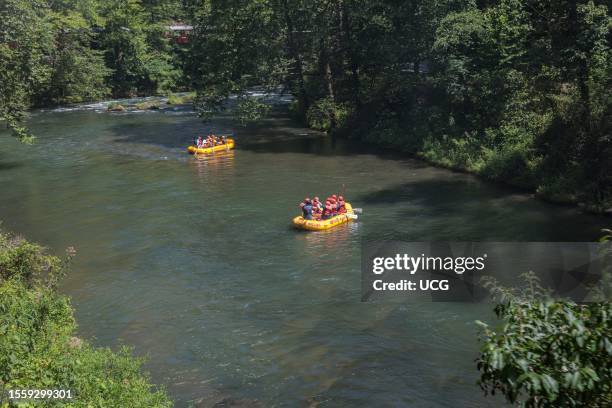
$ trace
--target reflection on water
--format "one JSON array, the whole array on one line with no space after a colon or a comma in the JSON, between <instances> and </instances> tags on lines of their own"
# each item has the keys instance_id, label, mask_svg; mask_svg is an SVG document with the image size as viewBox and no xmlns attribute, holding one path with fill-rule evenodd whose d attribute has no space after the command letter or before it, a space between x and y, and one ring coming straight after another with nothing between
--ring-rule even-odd
<instances>
[{"instance_id":1,"label":"reflection on water","mask_svg":"<svg viewBox=\"0 0 612 408\"><path fill-rule=\"evenodd\" d=\"M227 179L232 177L235 157L235 151L230 149L229 151L217 152L210 154L191 155L188 161L190 167L194 169L198 179L202 182L208 182L212 178L220 178Z\"/></svg>"},{"instance_id":2,"label":"reflection on water","mask_svg":"<svg viewBox=\"0 0 612 408\"><path fill-rule=\"evenodd\" d=\"M318 403L335 406L499 406L499 400L483 398L476 384L474 361L477 350L474 320L492 318L488 306L465 304L360 302L360 242L376 239L437 240L595 240L608 220L578 213L575 209L542 203L519 191L480 181L467 175L430 167L419 161L388 155L352 142L331 139L293 125L286 118L272 118L257 126L236 130L237 150L195 158L184 151L195 135L213 127L220 134L234 131L232 122L220 119L205 125L193 116L158 113L109 115L94 109L37 113L31 127L40 139L33 149L0 134L0 214L5 226L58 251L75 244L78 253L72 273L61 288L73 298L81 335L103 345L132 344L139 355L149 355L148 368L157 382L164 383L179 407L193 401L209 407L221 401L268 406L300 406ZM358 220L331 230L313 233L293 230L290 225L299 201L313 192L337 193L344 184L348 201L365 210Z\"/></svg>"},{"instance_id":3,"label":"reflection on water","mask_svg":"<svg viewBox=\"0 0 612 408\"><path fill-rule=\"evenodd\" d=\"M311 256L316 257L328 253L335 253L339 251L344 251L350 248L353 239L358 236L360 226L359 221L353 221L331 229L313 232L309 231L297 230L295 234L295 240L304 240L307 244L305 248Z\"/></svg>"}]
</instances>

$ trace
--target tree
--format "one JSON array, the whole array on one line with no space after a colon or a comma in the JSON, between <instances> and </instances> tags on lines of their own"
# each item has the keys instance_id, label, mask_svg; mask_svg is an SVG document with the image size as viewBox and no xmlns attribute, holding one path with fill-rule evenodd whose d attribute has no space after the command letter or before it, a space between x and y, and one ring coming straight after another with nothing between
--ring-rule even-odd
<instances>
[{"instance_id":1,"label":"tree","mask_svg":"<svg viewBox=\"0 0 612 408\"><path fill-rule=\"evenodd\" d=\"M107 66L113 71L110 81L114 96L131 96L141 93L149 93L165 92L173 87L179 73L171 63L172 57L164 49L152 49L147 39L148 29L145 21L146 13L139 0L113 0L103 3L101 14L105 22L103 31L100 35L100 47L104 50ZM161 36L162 32L155 26L151 28L157 37Z\"/></svg>"},{"instance_id":2,"label":"tree","mask_svg":"<svg viewBox=\"0 0 612 408\"><path fill-rule=\"evenodd\" d=\"M210 0L203 3L196 13L195 30L192 53L191 75L194 79L194 87L198 92L196 103L201 115L206 116L227 108L225 101L230 94L236 94L240 99L248 98L247 91L250 87L258 85L271 89L280 84L288 64L282 53L283 43L279 33L278 21L265 0L235 1L222 1Z\"/></svg>"},{"instance_id":3,"label":"tree","mask_svg":"<svg viewBox=\"0 0 612 408\"><path fill-rule=\"evenodd\" d=\"M54 46L50 51L49 63L52 73L48 84L35 95L35 104L52 104L73 103L92 100L99 100L109 95L110 89L107 85L107 79L112 71L105 66L103 53L91 47L97 39L92 26L100 22L96 3L92 2L88 4L72 0L61 2L53 2L51 10L48 14L53 30L55 39Z\"/></svg>"},{"instance_id":4,"label":"tree","mask_svg":"<svg viewBox=\"0 0 612 408\"><path fill-rule=\"evenodd\" d=\"M32 140L23 123L27 110L30 106L32 97L37 90L44 86L48 81L52 72L47 62L49 57L49 51L52 47L52 30L46 14L48 11L45 0L7 0L0 3L0 120L4 121L21 140L28 141Z\"/></svg>"}]
</instances>

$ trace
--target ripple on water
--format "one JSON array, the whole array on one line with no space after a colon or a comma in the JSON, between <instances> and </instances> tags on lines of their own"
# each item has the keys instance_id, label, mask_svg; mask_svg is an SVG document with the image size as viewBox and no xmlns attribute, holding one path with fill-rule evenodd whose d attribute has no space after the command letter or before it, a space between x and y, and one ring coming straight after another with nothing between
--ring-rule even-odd
<instances>
[{"instance_id":1,"label":"ripple on water","mask_svg":"<svg viewBox=\"0 0 612 408\"><path fill-rule=\"evenodd\" d=\"M0 217L8 227L61 252L67 245L75 245L78 251L73 270L62 288L74 298L80 334L102 345L133 344L137 354L150 356L147 366L156 381L164 383L179 407L192 400L206 406L231 401L265 406L323 404L338 406L368 405L377 406L499 406L499 400L482 398L477 386L474 360L477 350L474 320L492 318L488 305L425 303L421 301L361 303L360 244L376 239L437 240L594 240L605 220L530 199L526 194L413 161L295 127L284 118L269 119L258 126L239 128L225 118L205 124L186 111L107 115L103 104L86 104L82 108L39 112L29 123L39 138L36 147L20 146L10 138L0 138L0 151L11 151L11 155L0 155ZM320 233L297 232L289 226L300 199L317 194L322 197L342 191L355 206L365 209L358 222ZM237 150L193 158L184 151L195 134L208 131L237 133Z\"/></svg>"}]
</instances>

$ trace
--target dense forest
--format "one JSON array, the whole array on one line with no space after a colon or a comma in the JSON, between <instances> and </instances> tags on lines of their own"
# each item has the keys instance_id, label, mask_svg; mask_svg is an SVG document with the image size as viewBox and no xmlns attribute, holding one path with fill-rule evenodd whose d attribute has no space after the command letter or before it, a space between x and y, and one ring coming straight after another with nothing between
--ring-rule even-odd
<instances>
[{"instance_id":1,"label":"dense forest","mask_svg":"<svg viewBox=\"0 0 612 408\"><path fill-rule=\"evenodd\" d=\"M268 108L246 92L254 86L286 90L296 97L291 112L308 125L335 134L397 148L440 165L481 174L486 177L535 190L541 196L560 201L585 203L588 208L601 211L612 207L612 177L610 12L605 1L533 0L308 0L4 0L0 6L0 118L22 137L28 137L23 118L28 107L114 97L159 94L180 90L197 90L196 106L205 119L226 108L225 100L230 94L238 95L237 114L255 120ZM166 27L174 22L193 25L189 43L180 45L168 38Z\"/></svg>"}]
</instances>

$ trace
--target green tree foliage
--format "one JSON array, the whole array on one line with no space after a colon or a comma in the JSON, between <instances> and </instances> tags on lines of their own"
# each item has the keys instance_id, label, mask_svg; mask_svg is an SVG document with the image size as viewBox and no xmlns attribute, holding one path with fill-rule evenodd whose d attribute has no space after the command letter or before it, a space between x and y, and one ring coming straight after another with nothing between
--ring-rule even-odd
<instances>
[{"instance_id":1,"label":"green tree foliage","mask_svg":"<svg viewBox=\"0 0 612 408\"><path fill-rule=\"evenodd\" d=\"M111 94L118 97L140 94L164 94L184 84L181 70L186 58L185 47L176 46L166 35L166 25L186 15L182 4L175 0L140 1L136 0L32 0L5 0L0 3L0 120L10 127L22 140L32 140L24 125L27 110L33 106L70 103L101 99Z\"/></svg>"},{"instance_id":2,"label":"green tree foliage","mask_svg":"<svg viewBox=\"0 0 612 408\"><path fill-rule=\"evenodd\" d=\"M146 11L139 0L112 0L103 2L101 14L105 22L103 31L100 35L100 43L105 52L108 67L113 71L111 82L114 96L134 96L140 93L163 93L173 88L179 74L172 64L172 57L165 48L166 41L162 40L163 32L160 26L146 23ZM160 48L155 50L150 43L156 43Z\"/></svg>"},{"instance_id":3,"label":"green tree foliage","mask_svg":"<svg viewBox=\"0 0 612 408\"><path fill-rule=\"evenodd\" d=\"M480 10L474 7L446 16L439 26L433 48L437 83L444 90L445 114L449 121L447 141L440 141L439 136L431 135L435 142L425 156L437 161L462 149L467 160L452 164L493 177L532 187L538 187L541 192L572 200L590 197L602 203L610 200L610 179L607 170L611 157L609 133L605 128L609 122L611 53L608 42L611 22L607 8L592 2L554 2L503 0L498 5Z\"/></svg>"},{"instance_id":4,"label":"green tree foliage","mask_svg":"<svg viewBox=\"0 0 612 408\"><path fill-rule=\"evenodd\" d=\"M3 389L58 389L71 390L73 400L65 400L63 406L75 407L106 406L139 407L168 407L172 405L163 390L157 389L141 371L142 360L132 357L130 350L123 347L118 353L106 348L96 348L75 336L76 326L72 308L68 298L56 292L58 282L65 272L66 264L74 254L74 250L69 250L65 260L46 254L43 248L20 238L0 233L0 406L7 406Z\"/></svg>"},{"instance_id":5,"label":"green tree foliage","mask_svg":"<svg viewBox=\"0 0 612 408\"><path fill-rule=\"evenodd\" d=\"M51 49L53 40L51 27L46 15L46 2L41 0L5 0L0 3L0 120L4 122L23 140L32 140L22 122L30 105L33 94L47 83L51 75L51 70L47 62L49 49Z\"/></svg>"},{"instance_id":6,"label":"green tree foliage","mask_svg":"<svg viewBox=\"0 0 612 408\"><path fill-rule=\"evenodd\" d=\"M612 307L609 302L578 305L570 301L558 301L546 300L544 292L533 274L526 274L527 288L519 292L501 288L493 282L487 283L500 298L500 302L495 308L496 315L504 321L501 327L495 329L481 322L481 352L477 361L481 376L479 383L486 394L502 393L509 402L529 407L598 407L609 406L612 401L612 375L609 365L612 355L612 329L610 316Z\"/></svg>"},{"instance_id":7,"label":"green tree foliage","mask_svg":"<svg viewBox=\"0 0 612 408\"><path fill-rule=\"evenodd\" d=\"M205 0L195 9L196 37L189 71L198 92L199 109L207 115L228 107L223 101L232 93L242 96L250 85L284 86L297 98L292 110L312 126L403 149L440 164L469 171L536 190L543 196L566 201L590 201L594 207L605 208L612 202L612 141L610 135L611 63L609 10L603 2L583 1L500 0L492 3L472 0L402 1L315 0L225 1Z\"/></svg>"},{"instance_id":8,"label":"green tree foliage","mask_svg":"<svg viewBox=\"0 0 612 408\"><path fill-rule=\"evenodd\" d=\"M195 18L195 37L192 48L192 63L189 71L194 80L194 85L198 91L196 103L202 116L207 116L223 110L226 99L230 94L236 94L244 99L248 88L257 85L272 87L279 84L281 77L279 71L283 70L282 52L283 44L277 36L278 32L277 23L267 1L258 0L236 1L213 1L205 1L197 10Z\"/></svg>"},{"instance_id":9,"label":"green tree foliage","mask_svg":"<svg viewBox=\"0 0 612 408\"><path fill-rule=\"evenodd\" d=\"M52 2L48 17L52 25L55 38L55 45L49 52L49 63L52 73L49 83L35 98L37 104L52 104L73 103L101 99L109 95L110 90L107 84L107 80L112 71L105 66L103 55L101 51L91 48L92 43L97 39L91 28L101 20L95 8L77 7L83 3L73 0L61 2Z\"/></svg>"},{"instance_id":10,"label":"green tree foliage","mask_svg":"<svg viewBox=\"0 0 612 408\"><path fill-rule=\"evenodd\" d=\"M7 0L2 3L0 63L1 87L0 112L3 121L24 136L22 121L27 108L33 104L60 103L102 98L110 91L116 97L170 92L194 87L198 94L194 103L204 118L231 107L243 122L255 120L266 112L247 90L255 86L269 90L286 89L295 96L293 112L310 126L405 150L433 162L536 190L539 195L560 201L585 201L595 210L607 209L612 203L612 103L610 34L611 20L607 2L587 0L500 0L496 2L468 0L367 0L82 0ZM189 45L177 45L167 38L167 25L174 22L192 23L195 29ZM232 94L240 103L227 103Z\"/></svg>"}]
</instances>

